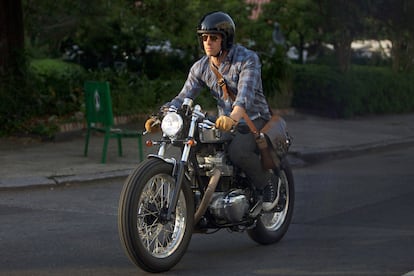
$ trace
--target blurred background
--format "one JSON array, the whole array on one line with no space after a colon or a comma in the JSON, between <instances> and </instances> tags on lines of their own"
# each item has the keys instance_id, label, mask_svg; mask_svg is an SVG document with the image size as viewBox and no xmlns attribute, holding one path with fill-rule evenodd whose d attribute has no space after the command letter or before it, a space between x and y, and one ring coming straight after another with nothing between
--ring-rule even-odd
<instances>
[{"instance_id":1,"label":"blurred background","mask_svg":"<svg viewBox=\"0 0 414 276\"><path fill-rule=\"evenodd\" d=\"M262 61L262 73L266 96L274 109L293 109L333 118L345 118L382 114L414 112L414 106L414 0L211 0L149 0L145 1L119 0L35 0L3 0L0 4L0 136L17 135L39 135L52 137L60 130L59 126L69 122L83 122L84 116L83 82L87 80L105 80L110 82L114 111L117 116L131 116L156 112L159 106L170 99L180 91L192 63L202 56L196 37L196 27L201 17L207 12L221 10L231 14L236 24L236 41L258 52ZM197 100L206 107L214 108L207 91Z\"/></svg>"}]
</instances>

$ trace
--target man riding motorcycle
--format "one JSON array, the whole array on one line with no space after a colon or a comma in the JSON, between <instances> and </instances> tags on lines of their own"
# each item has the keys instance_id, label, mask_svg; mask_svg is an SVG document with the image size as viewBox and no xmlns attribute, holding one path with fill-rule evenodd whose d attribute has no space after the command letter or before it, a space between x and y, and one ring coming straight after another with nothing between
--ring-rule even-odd
<instances>
[{"instance_id":1,"label":"man riding motorcycle","mask_svg":"<svg viewBox=\"0 0 414 276\"><path fill-rule=\"evenodd\" d=\"M229 154L230 160L250 177L255 187L257 196L255 210L271 211L273 202L277 199L277 185L278 181L277 176L262 168L255 138L243 118L243 114L246 113L257 129L261 129L271 117L270 110L263 92L260 59L256 53L240 45L235 45L235 25L233 19L226 13L219 11L206 14L199 23L197 31L200 46L206 54L192 65L186 81L181 91L168 105L179 108L185 98L195 99L206 85L210 90L212 96L217 100L218 116L216 123L216 127L224 131L235 129L233 138L229 148ZM217 70L222 76L227 87L233 95L229 95L224 91L216 73L212 70ZM154 119L150 118L145 124L147 132L151 132L154 124Z\"/></svg>"}]
</instances>

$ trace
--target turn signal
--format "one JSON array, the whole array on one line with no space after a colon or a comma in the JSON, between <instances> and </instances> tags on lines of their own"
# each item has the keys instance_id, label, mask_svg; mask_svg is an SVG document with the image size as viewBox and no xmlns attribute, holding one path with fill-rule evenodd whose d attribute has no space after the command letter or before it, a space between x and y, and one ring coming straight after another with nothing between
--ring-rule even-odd
<instances>
[{"instance_id":1,"label":"turn signal","mask_svg":"<svg viewBox=\"0 0 414 276\"><path fill-rule=\"evenodd\" d=\"M191 139L189 140L185 143L192 147L193 146L197 145L196 144L196 141L193 139Z\"/></svg>"},{"instance_id":2,"label":"turn signal","mask_svg":"<svg viewBox=\"0 0 414 276\"><path fill-rule=\"evenodd\" d=\"M153 145L153 144L152 140L147 140L145 144L146 144L147 147L152 147Z\"/></svg>"}]
</instances>

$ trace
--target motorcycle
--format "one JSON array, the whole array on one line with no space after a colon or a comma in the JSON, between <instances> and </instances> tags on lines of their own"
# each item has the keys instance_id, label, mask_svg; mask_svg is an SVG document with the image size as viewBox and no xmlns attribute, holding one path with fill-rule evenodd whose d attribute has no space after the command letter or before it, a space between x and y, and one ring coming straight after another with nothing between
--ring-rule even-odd
<instances>
[{"instance_id":1,"label":"motorcycle","mask_svg":"<svg viewBox=\"0 0 414 276\"><path fill-rule=\"evenodd\" d=\"M184 255L189 244L193 233L212 233L221 229L226 229L236 232L246 231L249 237L256 242L263 245L275 243L282 239L291 223L294 206L294 181L291 168L286 157L282 159L277 169L270 170L278 179L277 197L270 211L265 212L256 204L254 187L246 174L230 162L226 151L232 138L232 132L223 132L215 128L214 123L198 104L194 106L191 99L185 99L181 108L170 108L159 122L162 133L160 140L147 141L147 145L159 146L157 154L149 154L147 159L139 164L128 177L124 184L120 197L118 215L118 225L121 242L127 255L133 263L145 271L157 273L167 271L174 267ZM171 147L181 148L180 154L169 154Z\"/></svg>"}]
</instances>

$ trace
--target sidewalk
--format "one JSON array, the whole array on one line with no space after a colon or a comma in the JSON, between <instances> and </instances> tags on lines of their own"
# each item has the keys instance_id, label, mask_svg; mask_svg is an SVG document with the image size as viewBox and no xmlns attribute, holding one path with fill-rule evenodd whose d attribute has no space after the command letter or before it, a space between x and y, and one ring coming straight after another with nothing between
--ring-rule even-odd
<instances>
[{"instance_id":1,"label":"sidewalk","mask_svg":"<svg viewBox=\"0 0 414 276\"><path fill-rule=\"evenodd\" d=\"M126 177L139 162L137 145L135 139L123 139L123 145L124 157L117 157L116 140L111 140L109 144L106 164L100 164L103 139L97 136L91 136L88 157L83 157L84 140L83 131L59 139L55 142L41 142L20 138L0 138L0 189L19 188L47 185L59 185L67 183L88 181L116 177ZM294 168L325 159L359 154L394 146L414 145L414 114L367 117L349 120L336 120L301 114L291 114L285 116L293 142L290 152L289 158ZM156 148L148 148L144 147L144 156L150 152L154 152ZM144 122L136 127L141 129ZM144 141L152 137L144 136Z\"/></svg>"}]
</instances>

